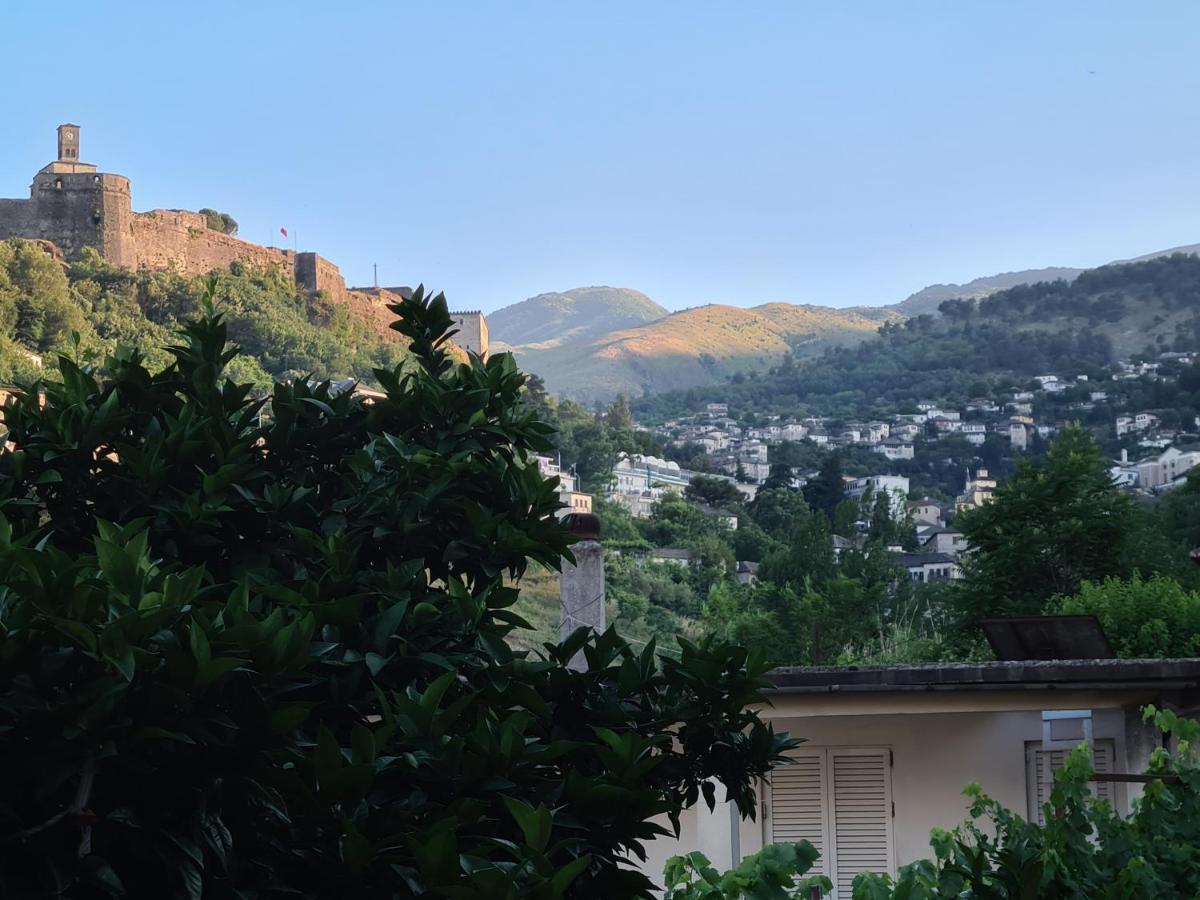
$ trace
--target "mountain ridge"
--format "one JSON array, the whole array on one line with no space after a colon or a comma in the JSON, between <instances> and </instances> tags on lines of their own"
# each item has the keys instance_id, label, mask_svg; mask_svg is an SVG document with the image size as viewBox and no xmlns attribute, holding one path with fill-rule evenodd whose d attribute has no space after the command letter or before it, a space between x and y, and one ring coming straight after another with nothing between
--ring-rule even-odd
<instances>
[{"instance_id":1,"label":"mountain ridge","mask_svg":"<svg viewBox=\"0 0 1200 900\"><path fill-rule=\"evenodd\" d=\"M546 350L565 343L581 343L610 332L656 320L668 316L670 312L641 292L630 289L605 286L575 287L563 292L546 292L500 309L487 318L492 339L509 349L532 348Z\"/></svg>"},{"instance_id":2,"label":"mountain ridge","mask_svg":"<svg viewBox=\"0 0 1200 900\"><path fill-rule=\"evenodd\" d=\"M948 299L979 299L1023 285L1060 281L1072 283L1083 273L1101 268L1046 267L986 275L964 283L931 284L894 304L837 308L816 304L766 303L748 308L715 303L670 312L640 292L625 288L595 287L538 295L493 313L488 324L500 321L497 349L512 351L523 368L541 377L551 392L585 402L607 402L619 394L633 396L718 383L738 372L750 373L771 367L789 354L798 361L814 357L832 347L854 345L873 336L881 325L923 315L938 315L938 307ZM1200 255L1200 244L1178 246L1106 265L1142 262L1177 254ZM532 323L522 341L522 320Z\"/></svg>"}]
</instances>

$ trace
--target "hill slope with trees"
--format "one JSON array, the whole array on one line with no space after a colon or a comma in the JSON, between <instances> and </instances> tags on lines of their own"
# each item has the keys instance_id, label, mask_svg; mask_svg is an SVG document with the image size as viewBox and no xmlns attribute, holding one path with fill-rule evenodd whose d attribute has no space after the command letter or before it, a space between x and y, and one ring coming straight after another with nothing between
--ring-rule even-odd
<instances>
[{"instance_id":1,"label":"hill slope with trees","mask_svg":"<svg viewBox=\"0 0 1200 900\"><path fill-rule=\"evenodd\" d=\"M636 396L651 392L718 382L737 371L765 368L789 354L813 355L833 344L858 342L874 333L881 323L897 317L885 310L841 310L824 307L775 303L746 308L714 304L681 311L645 325L611 333L589 343L570 343L538 352L518 353L518 363L543 378L549 391L587 402L606 401L622 393Z\"/></svg>"},{"instance_id":2,"label":"hill slope with trees","mask_svg":"<svg viewBox=\"0 0 1200 900\"><path fill-rule=\"evenodd\" d=\"M173 271L127 270L110 266L91 250L67 265L48 254L43 244L23 241L0 241L0 385L36 375L38 362L43 356L52 367L56 350L102 358L120 345L142 349L151 368L162 368L171 361L166 348L173 330L196 315L208 278L183 276ZM408 355L403 341L395 332L381 331L377 316L352 305L331 302L322 295L304 295L276 270L255 270L235 263L228 272L216 274L216 295L227 320L230 336L246 353L235 361L236 378L265 389L274 377L371 378L374 367L392 367ZM72 333L80 335L78 345L73 344Z\"/></svg>"},{"instance_id":3,"label":"hill slope with trees","mask_svg":"<svg viewBox=\"0 0 1200 900\"><path fill-rule=\"evenodd\" d=\"M951 300L940 304L941 316L923 315L880 327L878 337L851 348L835 348L806 363L789 357L766 373L738 373L722 384L688 389L638 401L638 411L651 417L675 414L714 401L729 402L731 411L869 415L874 410L894 409L932 397L964 400L984 392L991 381L1026 378L1045 373L1096 373L1117 359L1141 353L1200 347L1200 257L1179 254L1143 262L1106 266L1083 273L1071 282L1059 281L1017 286L978 300Z\"/></svg>"}]
</instances>

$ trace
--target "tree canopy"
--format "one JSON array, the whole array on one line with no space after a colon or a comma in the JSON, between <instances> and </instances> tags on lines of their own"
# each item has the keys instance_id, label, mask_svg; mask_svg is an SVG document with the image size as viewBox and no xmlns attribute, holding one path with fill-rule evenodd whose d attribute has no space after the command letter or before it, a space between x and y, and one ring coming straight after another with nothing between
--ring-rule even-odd
<instances>
[{"instance_id":1,"label":"tree canopy","mask_svg":"<svg viewBox=\"0 0 1200 900\"><path fill-rule=\"evenodd\" d=\"M554 485L542 478L531 455L546 451L549 428L521 400L524 379L508 354L458 364L443 349L451 323L444 300L421 291L392 309L419 365L375 370L385 396L370 401L304 380L275 384L268 409L227 376L236 359L224 318L209 306L220 285L214 280L203 300L207 312L177 335L167 367L151 372L137 351L120 351L99 367L59 359L60 378L27 385L3 411L16 451L0 453L0 758L7 786L0 798L0 893L10 896L245 898L354 896L475 898L650 897L651 882L627 863L688 804L716 801L718 785L745 816L754 814L753 784L790 744L750 712L760 700L766 664L753 653L711 640L681 644L676 658L657 656L653 644L636 652L613 631L597 636L581 631L538 652L514 651L506 640L523 627L510 584L531 562L554 568L568 551L569 536L557 521ZM589 671L573 673L564 663L582 650Z\"/></svg>"},{"instance_id":2,"label":"tree canopy","mask_svg":"<svg viewBox=\"0 0 1200 900\"><path fill-rule=\"evenodd\" d=\"M1050 597L1077 593L1083 581L1128 574L1132 565L1127 551L1137 517L1132 499L1114 491L1109 466L1091 436L1079 426L1068 426L1057 437L1043 460L1021 460L1012 479L997 489L992 502L962 514L957 522L973 550L965 562L966 592L968 608L991 615L1030 615L1040 613Z\"/></svg>"}]
</instances>

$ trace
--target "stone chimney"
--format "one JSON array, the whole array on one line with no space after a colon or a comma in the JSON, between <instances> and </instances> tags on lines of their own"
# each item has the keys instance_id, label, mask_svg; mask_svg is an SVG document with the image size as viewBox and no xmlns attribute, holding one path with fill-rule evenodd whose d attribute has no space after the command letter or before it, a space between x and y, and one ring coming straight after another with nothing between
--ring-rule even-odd
<instances>
[{"instance_id":1,"label":"stone chimney","mask_svg":"<svg viewBox=\"0 0 1200 900\"><path fill-rule=\"evenodd\" d=\"M580 539L570 547L576 563L564 563L560 576L560 640L564 640L579 627L587 627L599 633L605 631L605 587L603 550L600 540L600 523L598 517L589 513L574 513L567 517L568 529ZM586 662L581 651L568 664L574 671L586 670Z\"/></svg>"}]
</instances>

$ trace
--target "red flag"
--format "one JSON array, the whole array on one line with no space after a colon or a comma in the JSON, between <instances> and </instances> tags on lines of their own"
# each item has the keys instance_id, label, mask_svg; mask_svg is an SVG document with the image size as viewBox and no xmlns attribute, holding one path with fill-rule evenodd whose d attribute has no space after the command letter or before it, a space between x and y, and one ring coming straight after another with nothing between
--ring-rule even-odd
<instances>
[{"instance_id":1,"label":"red flag","mask_svg":"<svg viewBox=\"0 0 1200 900\"><path fill-rule=\"evenodd\" d=\"M280 231L280 232L284 238L288 238L288 232L286 228L282 227L281 226Z\"/></svg>"}]
</instances>

